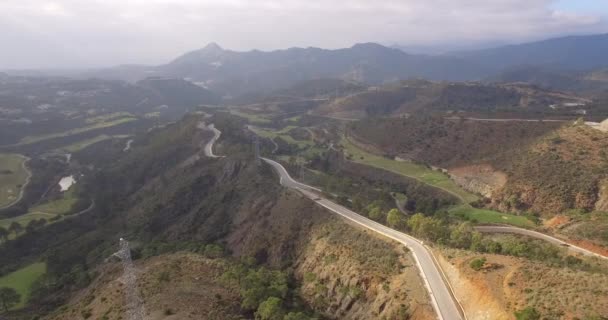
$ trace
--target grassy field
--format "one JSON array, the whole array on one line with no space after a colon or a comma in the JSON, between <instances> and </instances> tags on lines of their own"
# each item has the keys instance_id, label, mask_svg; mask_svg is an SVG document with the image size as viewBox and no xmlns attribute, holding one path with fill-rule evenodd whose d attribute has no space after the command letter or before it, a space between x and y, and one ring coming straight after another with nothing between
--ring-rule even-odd
<instances>
[{"instance_id":1,"label":"grassy field","mask_svg":"<svg viewBox=\"0 0 608 320\"><path fill-rule=\"evenodd\" d=\"M463 202L468 203L478 200L477 196L468 192L460 187L446 175L441 172L433 170L425 166L409 162L404 162L392 160L387 158L375 155L363 150L356 146L344 137L341 142L348 154L352 155L352 161L383 169L416 179L422 182L443 190L457 197Z\"/></svg>"},{"instance_id":2,"label":"grassy field","mask_svg":"<svg viewBox=\"0 0 608 320\"><path fill-rule=\"evenodd\" d=\"M298 122L302 117L302 115L298 115L298 116L291 117L289 118L283 119L283 121L292 122Z\"/></svg>"},{"instance_id":3,"label":"grassy field","mask_svg":"<svg viewBox=\"0 0 608 320\"><path fill-rule=\"evenodd\" d=\"M63 197L59 199L48 202L30 209L30 212L41 212L55 214L64 214L70 212L73 205L77 202L77 198L74 193L74 187L63 193Z\"/></svg>"},{"instance_id":4,"label":"grassy field","mask_svg":"<svg viewBox=\"0 0 608 320\"><path fill-rule=\"evenodd\" d=\"M25 145L43 141L52 139L57 138L65 137L90 131L99 129L107 128L138 120L137 118L131 117L127 117L104 122L98 122L86 127L73 129L68 131L50 134L44 135L23 137L17 145Z\"/></svg>"},{"instance_id":5,"label":"grassy field","mask_svg":"<svg viewBox=\"0 0 608 320\"><path fill-rule=\"evenodd\" d=\"M90 139L83 140L67 146L62 147L56 150L60 151L72 153L82 150L94 144L111 139L121 139L131 137L128 135L116 135L112 136L103 134Z\"/></svg>"},{"instance_id":6,"label":"grassy field","mask_svg":"<svg viewBox=\"0 0 608 320\"><path fill-rule=\"evenodd\" d=\"M231 110L230 113L239 117L244 118L253 123L260 124L266 124L271 122L271 120L260 115L247 113L242 112L234 110Z\"/></svg>"},{"instance_id":7,"label":"grassy field","mask_svg":"<svg viewBox=\"0 0 608 320\"><path fill-rule=\"evenodd\" d=\"M106 122L113 119L129 117L133 117L133 114L132 114L128 112L114 112L116 113L111 113L98 116L92 117L86 119L85 122L89 124L104 122Z\"/></svg>"},{"instance_id":8,"label":"grassy field","mask_svg":"<svg viewBox=\"0 0 608 320\"><path fill-rule=\"evenodd\" d=\"M273 139L279 137L287 142L287 143L296 145L300 148L303 148L312 146L315 144L309 140L297 140L286 133L291 130L298 127L292 126L288 126L280 130L276 131L254 127L250 127L250 129L260 136L266 138Z\"/></svg>"},{"instance_id":9,"label":"grassy field","mask_svg":"<svg viewBox=\"0 0 608 320\"><path fill-rule=\"evenodd\" d=\"M446 175L442 173L420 165L409 162L396 161L372 154L359 148L346 139L344 137L341 142L348 153L352 155L352 161L383 169L412 178L445 191L459 198L464 203L449 210L451 214L464 216L471 220L480 223L507 224L522 227L534 227L534 223L526 217L502 213L485 209L478 209L467 204L478 199L477 196L463 189Z\"/></svg>"},{"instance_id":10,"label":"grassy field","mask_svg":"<svg viewBox=\"0 0 608 320\"><path fill-rule=\"evenodd\" d=\"M0 219L0 227L4 227L8 229L11 223L16 222L20 224L25 228L25 227L30 221L40 219L42 218L47 220L47 221L56 216L56 214L50 213L32 211L32 212L22 215L17 217L4 219Z\"/></svg>"},{"instance_id":11,"label":"grassy field","mask_svg":"<svg viewBox=\"0 0 608 320\"><path fill-rule=\"evenodd\" d=\"M70 188L70 190L63 193L63 197L31 208L27 214L11 218L4 219L0 219L0 227L8 228L13 222L18 222L24 229L31 220L46 219L48 224L61 220L59 219L51 222L51 219L70 212L73 206L78 200L75 194L74 188ZM15 237L15 235L11 235L11 239Z\"/></svg>"},{"instance_id":12,"label":"grassy field","mask_svg":"<svg viewBox=\"0 0 608 320\"><path fill-rule=\"evenodd\" d=\"M21 189L26 182L28 175L27 171L23 167L23 163L27 159L19 155L11 154L0 154L0 207L8 205L15 201L19 196Z\"/></svg>"},{"instance_id":13,"label":"grassy field","mask_svg":"<svg viewBox=\"0 0 608 320\"><path fill-rule=\"evenodd\" d=\"M0 278L0 287L7 287L15 289L21 296L21 302L12 309L18 309L24 306L29 299L31 286L34 282L36 280L46 272L46 263L35 263Z\"/></svg>"},{"instance_id":14,"label":"grassy field","mask_svg":"<svg viewBox=\"0 0 608 320\"><path fill-rule=\"evenodd\" d=\"M536 225L526 217L502 213L490 210L474 208L466 204L462 204L449 210L449 214L466 217L467 219L482 224L506 224L526 228L531 228Z\"/></svg>"}]
</instances>

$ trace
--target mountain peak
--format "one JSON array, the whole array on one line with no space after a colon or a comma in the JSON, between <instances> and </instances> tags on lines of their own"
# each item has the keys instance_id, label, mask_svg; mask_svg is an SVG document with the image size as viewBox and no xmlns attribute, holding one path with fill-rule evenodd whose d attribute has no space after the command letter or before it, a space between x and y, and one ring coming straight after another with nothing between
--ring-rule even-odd
<instances>
[{"instance_id":1,"label":"mountain peak","mask_svg":"<svg viewBox=\"0 0 608 320\"><path fill-rule=\"evenodd\" d=\"M223 48L216 43L215 42L211 42L202 49L202 50L207 51L219 52L223 51Z\"/></svg>"},{"instance_id":2,"label":"mountain peak","mask_svg":"<svg viewBox=\"0 0 608 320\"><path fill-rule=\"evenodd\" d=\"M367 43L358 43L353 46L352 49L378 49L383 50L390 49L377 43L369 42Z\"/></svg>"}]
</instances>

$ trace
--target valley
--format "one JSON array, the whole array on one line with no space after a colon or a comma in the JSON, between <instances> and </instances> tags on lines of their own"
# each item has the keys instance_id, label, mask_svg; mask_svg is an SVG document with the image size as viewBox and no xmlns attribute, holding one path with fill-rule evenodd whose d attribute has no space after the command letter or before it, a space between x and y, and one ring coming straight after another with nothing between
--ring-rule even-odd
<instances>
[{"instance_id":1,"label":"valley","mask_svg":"<svg viewBox=\"0 0 608 320\"><path fill-rule=\"evenodd\" d=\"M545 65L514 72L518 60L507 53L515 48L526 52L543 42L495 51L462 52L436 56L412 55L369 42L334 51L315 48L243 52L227 50L213 44L158 66L125 66L62 76L0 74L0 298L3 302L0 318L13 320L126 319L134 307L127 297L135 291L140 297L145 319L248 319L265 320L362 319L597 320L608 314L608 237L608 135L601 124L608 116L603 68L592 60L577 69L546 72ZM129 241L133 272L125 272L116 254L120 238ZM588 40L583 37L551 40L550 45ZM554 60L574 66L570 56Z\"/></svg>"}]
</instances>

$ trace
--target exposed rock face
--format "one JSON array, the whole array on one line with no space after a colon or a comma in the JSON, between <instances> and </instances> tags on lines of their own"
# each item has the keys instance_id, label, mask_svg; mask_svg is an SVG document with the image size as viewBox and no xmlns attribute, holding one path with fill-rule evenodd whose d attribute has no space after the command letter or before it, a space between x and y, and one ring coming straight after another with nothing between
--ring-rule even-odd
<instances>
[{"instance_id":1,"label":"exposed rock face","mask_svg":"<svg viewBox=\"0 0 608 320\"><path fill-rule=\"evenodd\" d=\"M415 262L410 254L405 254L398 245L389 244L368 234L338 222L339 224L328 225L316 231L295 269L296 276L303 277L302 296L309 304L329 318L334 319L402 319L408 314L414 319L434 319L435 315L428 301L428 297L418 273ZM349 244L335 245L346 239L350 239ZM336 234L321 236L330 229ZM388 259L391 255L396 260Z\"/></svg>"},{"instance_id":2,"label":"exposed rock face","mask_svg":"<svg viewBox=\"0 0 608 320\"><path fill-rule=\"evenodd\" d=\"M608 211L608 180L603 180L605 181L600 182L597 202L595 204L595 210L600 211Z\"/></svg>"},{"instance_id":3,"label":"exposed rock face","mask_svg":"<svg viewBox=\"0 0 608 320\"><path fill-rule=\"evenodd\" d=\"M603 132L608 132L608 119L605 120L599 123L595 122L585 122L585 124L595 129L599 130Z\"/></svg>"},{"instance_id":4,"label":"exposed rock face","mask_svg":"<svg viewBox=\"0 0 608 320\"><path fill-rule=\"evenodd\" d=\"M459 185L470 192L478 193L486 197L492 197L495 191L496 191L503 187L507 181L507 175L494 169L489 165L474 165L470 166L465 166L449 170L450 177Z\"/></svg>"}]
</instances>

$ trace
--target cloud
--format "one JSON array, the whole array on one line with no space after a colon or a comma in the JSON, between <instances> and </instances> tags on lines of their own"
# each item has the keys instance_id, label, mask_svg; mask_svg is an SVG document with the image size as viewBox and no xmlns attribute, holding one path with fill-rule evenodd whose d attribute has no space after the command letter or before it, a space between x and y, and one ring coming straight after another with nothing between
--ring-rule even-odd
<instances>
[{"instance_id":1,"label":"cloud","mask_svg":"<svg viewBox=\"0 0 608 320\"><path fill-rule=\"evenodd\" d=\"M0 54L0 68L95 66L125 63L162 63L186 51L198 48L214 40L228 48L243 50L254 48L273 49L295 46L315 46L333 48L349 46L354 43L371 41L389 44L426 45L487 42L491 41L516 42L559 35L608 31L605 18L599 15L553 9L554 1L543 0L290 0L55 0L3 0L0 4L0 40L3 44Z\"/></svg>"}]
</instances>

